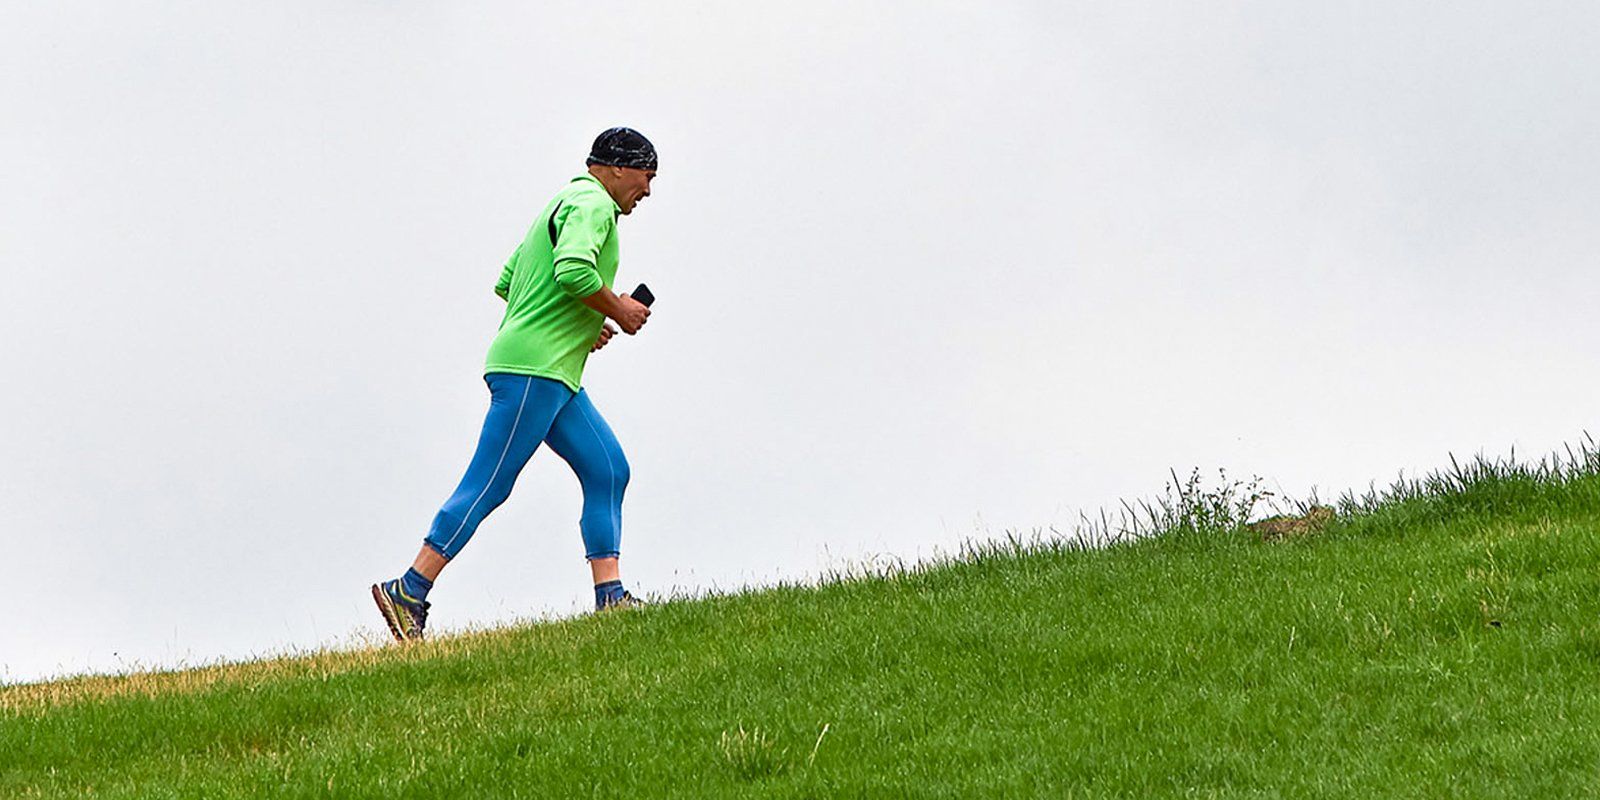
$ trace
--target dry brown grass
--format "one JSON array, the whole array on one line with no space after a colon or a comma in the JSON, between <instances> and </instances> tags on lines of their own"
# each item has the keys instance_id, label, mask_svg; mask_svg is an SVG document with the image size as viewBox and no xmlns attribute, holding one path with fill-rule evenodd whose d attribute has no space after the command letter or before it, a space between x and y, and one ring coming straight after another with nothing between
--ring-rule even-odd
<instances>
[{"instance_id":1,"label":"dry brown grass","mask_svg":"<svg viewBox=\"0 0 1600 800\"><path fill-rule=\"evenodd\" d=\"M1334 509L1327 506L1313 506L1302 516L1279 515L1250 524L1246 527L1258 534L1262 541L1275 541L1314 534L1321 531L1334 517Z\"/></svg>"},{"instance_id":2,"label":"dry brown grass","mask_svg":"<svg viewBox=\"0 0 1600 800\"><path fill-rule=\"evenodd\" d=\"M477 648L494 647L510 629L529 627L530 621L509 626L444 633L422 642L396 644L385 637L372 636L314 651L286 653L249 661L221 663L181 669L137 670L122 674L75 676L47 682L0 686L0 713L30 715L77 704L126 697L150 698L201 693L224 687L251 687L284 680L303 679L324 680L339 674L371 668L381 665L470 654Z\"/></svg>"}]
</instances>

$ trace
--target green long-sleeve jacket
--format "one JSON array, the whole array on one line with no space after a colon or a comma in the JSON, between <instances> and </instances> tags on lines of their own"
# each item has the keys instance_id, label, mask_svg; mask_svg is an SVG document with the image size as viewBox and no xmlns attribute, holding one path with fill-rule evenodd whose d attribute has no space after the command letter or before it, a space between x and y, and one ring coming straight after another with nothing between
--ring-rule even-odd
<instances>
[{"instance_id":1,"label":"green long-sleeve jacket","mask_svg":"<svg viewBox=\"0 0 1600 800\"><path fill-rule=\"evenodd\" d=\"M531 375L559 380L577 393L587 357L603 326L605 316L581 303L581 299L613 284L619 263L617 221L620 210L599 180L587 174L576 177L550 201L506 263L494 291L507 301L506 312L486 358L485 371Z\"/></svg>"}]
</instances>

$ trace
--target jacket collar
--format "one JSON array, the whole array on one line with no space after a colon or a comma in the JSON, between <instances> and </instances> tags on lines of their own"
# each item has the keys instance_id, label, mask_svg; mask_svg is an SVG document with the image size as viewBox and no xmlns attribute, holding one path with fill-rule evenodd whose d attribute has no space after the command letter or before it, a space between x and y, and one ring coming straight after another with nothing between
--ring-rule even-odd
<instances>
[{"instance_id":1,"label":"jacket collar","mask_svg":"<svg viewBox=\"0 0 1600 800\"><path fill-rule=\"evenodd\" d=\"M583 173L572 179L571 182L586 181L593 184L607 199L611 203L616 214L620 214L620 207L611 196L599 179L588 173Z\"/></svg>"}]
</instances>

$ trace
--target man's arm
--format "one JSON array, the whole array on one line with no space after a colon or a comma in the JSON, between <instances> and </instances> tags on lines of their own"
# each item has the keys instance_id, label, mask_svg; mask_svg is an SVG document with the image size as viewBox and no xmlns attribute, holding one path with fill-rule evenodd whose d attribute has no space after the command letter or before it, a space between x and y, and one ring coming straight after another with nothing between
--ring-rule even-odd
<instances>
[{"instance_id":1,"label":"man's arm","mask_svg":"<svg viewBox=\"0 0 1600 800\"><path fill-rule=\"evenodd\" d=\"M499 279L494 289L495 293L503 299L508 299L508 294L514 271L515 265L520 255L521 243L508 259L503 268Z\"/></svg>"},{"instance_id":2,"label":"man's arm","mask_svg":"<svg viewBox=\"0 0 1600 800\"><path fill-rule=\"evenodd\" d=\"M606 286L596 266L599 252L616 225L612 204L574 204L567 205L560 221L560 236L552 252L554 280L564 292L616 322L627 334L634 335L649 316L648 308L624 294L619 296Z\"/></svg>"}]
</instances>

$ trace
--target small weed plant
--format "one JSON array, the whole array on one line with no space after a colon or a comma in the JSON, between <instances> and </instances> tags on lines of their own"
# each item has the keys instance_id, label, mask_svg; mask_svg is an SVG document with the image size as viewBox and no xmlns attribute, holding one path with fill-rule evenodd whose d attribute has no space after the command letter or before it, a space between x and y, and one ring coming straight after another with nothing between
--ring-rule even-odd
<instances>
[{"instance_id":1,"label":"small weed plant","mask_svg":"<svg viewBox=\"0 0 1600 800\"><path fill-rule=\"evenodd\" d=\"M744 780L753 780L780 775L791 768L788 748L778 746L773 736L759 727L746 728L741 725L733 730L724 730L720 737L720 747L725 763L735 775Z\"/></svg>"}]
</instances>

